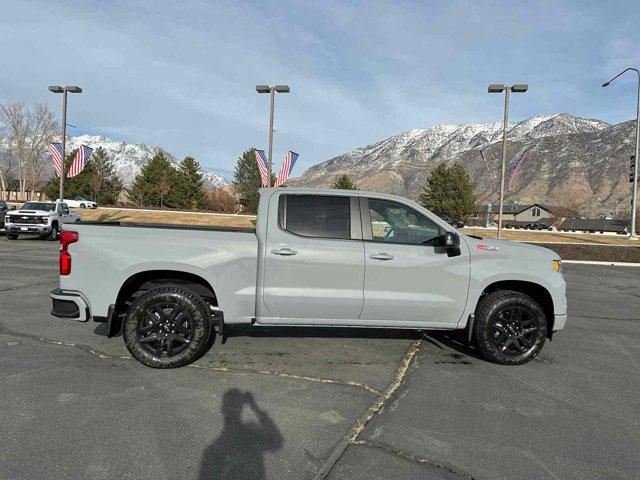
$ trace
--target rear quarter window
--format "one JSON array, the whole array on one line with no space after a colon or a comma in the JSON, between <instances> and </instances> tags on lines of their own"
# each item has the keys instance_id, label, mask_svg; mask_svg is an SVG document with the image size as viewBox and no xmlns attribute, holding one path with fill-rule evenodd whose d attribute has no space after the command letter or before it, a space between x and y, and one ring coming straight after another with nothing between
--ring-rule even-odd
<instances>
[{"instance_id":1,"label":"rear quarter window","mask_svg":"<svg viewBox=\"0 0 640 480\"><path fill-rule=\"evenodd\" d=\"M279 223L282 229L294 234L308 237L340 239L351 239L350 216L350 197L323 195L280 195Z\"/></svg>"}]
</instances>

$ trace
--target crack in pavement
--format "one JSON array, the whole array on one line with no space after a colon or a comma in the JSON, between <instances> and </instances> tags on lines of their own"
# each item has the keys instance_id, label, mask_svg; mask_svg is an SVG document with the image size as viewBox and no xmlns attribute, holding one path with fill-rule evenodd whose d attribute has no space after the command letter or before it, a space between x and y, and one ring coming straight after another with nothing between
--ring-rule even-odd
<instances>
[{"instance_id":1,"label":"crack in pavement","mask_svg":"<svg viewBox=\"0 0 640 480\"><path fill-rule=\"evenodd\" d=\"M315 475L314 480L321 480L325 478L339 461L349 445L353 445L358 441L358 437L371 419L384 405L400 386L404 379L409 366L415 356L419 350L423 342L423 337L413 342L400 365L392 382L361 417L359 417L349 433L337 445Z\"/></svg>"},{"instance_id":2,"label":"crack in pavement","mask_svg":"<svg viewBox=\"0 0 640 480\"><path fill-rule=\"evenodd\" d=\"M605 287L610 288L615 291L620 293L640 298L640 294L629 292L620 287L607 283L603 278L598 276L580 272L576 271L572 271L571 274L581 276L592 279L599 283L600 285Z\"/></svg>"},{"instance_id":3,"label":"crack in pavement","mask_svg":"<svg viewBox=\"0 0 640 480\"><path fill-rule=\"evenodd\" d=\"M417 457L395 448L391 448L387 446L376 443L369 440L359 440L353 441L353 445L367 446L368 447L379 449L391 454L413 462L424 464L445 470L457 475L461 476L466 479L472 480L476 479L472 475L466 472L458 470L450 465L433 461L422 457Z\"/></svg>"},{"instance_id":4,"label":"crack in pavement","mask_svg":"<svg viewBox=\"0 0 640 480\"><path fill-rule=\"evenodd\" d=\"M187 365L187 367L219 372L225 372L239 374L257 374L277 376L283 378L308 381L326 384L343 385L362 389L376 395L381 395L380 391L366 384L352 380L332 379L267 370L251 369L252 368L215 367L195 363ZM67 342L17 331L6 328L0 321L0 333L35 340L46 344L76 348L95 357L103 359L134 360L132 356L111 354L94 349L86 345L72 342Z\"/></svg>"}]
</instances>

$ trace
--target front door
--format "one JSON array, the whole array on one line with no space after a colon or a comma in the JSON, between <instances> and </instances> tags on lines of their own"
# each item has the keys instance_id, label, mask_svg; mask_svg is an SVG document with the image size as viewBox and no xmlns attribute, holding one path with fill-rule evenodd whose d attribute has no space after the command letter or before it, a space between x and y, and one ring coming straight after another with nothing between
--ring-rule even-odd
<instances>
[{"instance_id":1,"label":"front door","mask_svg":"<svg viewBox=\"0 0 640 480\"><path fill-rule=\"evenodd\" d=\"M461 241L461 255L450 256L444 248L432 246L433 240L443 234L444 230L422 213L402 203L375 198L363 199L361 206L363 210L363 236L365 240L365 252L366 272L364 290L365 297L361 320L387 325L410 326L449 324L457 323L465 307L469 285L470 273L468 246Z\"/></svg>"},{"instance_id":2,"label":"front door","mask_svg":"<svg viewBox=\"0 0 640 480\"><path fill-rule=\"evenodd\" d=\"M263 298L270 317L259 319L260 323L320 324L348 324L358 319L363 306L364 253L359 216L358 198L331 194L321 195L281 194L279 198L277 226L269 226L265 252Z\"/></svg>"}]
</instances>

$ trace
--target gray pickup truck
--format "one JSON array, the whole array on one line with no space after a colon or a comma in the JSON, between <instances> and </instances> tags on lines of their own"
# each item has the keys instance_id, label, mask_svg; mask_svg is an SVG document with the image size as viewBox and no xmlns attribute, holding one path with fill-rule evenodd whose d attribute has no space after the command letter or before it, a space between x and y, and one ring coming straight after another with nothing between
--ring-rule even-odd
<instances>
[{"instance_id":1,"label":"gray pickup truck","mask_svg":"<svg viewBox=\"0 0 640 480\"><path fill-rule=\"evenodd\" d=\"M60 287L51 292L53 316L106 322L109 338L122 331L126 347L138 361L155 368L181 367L202 357L226 325L348 327L402 328L432 330L460 330L487 360L503 364L522 364L534 358L552 333L563 328L568 314L559 256L547 249L523 244L464 236L436 215L407 199L378 193L304 188L262 189L255 230L142 224L82 222L60 236Z\"/></svg>"}]
</instances>

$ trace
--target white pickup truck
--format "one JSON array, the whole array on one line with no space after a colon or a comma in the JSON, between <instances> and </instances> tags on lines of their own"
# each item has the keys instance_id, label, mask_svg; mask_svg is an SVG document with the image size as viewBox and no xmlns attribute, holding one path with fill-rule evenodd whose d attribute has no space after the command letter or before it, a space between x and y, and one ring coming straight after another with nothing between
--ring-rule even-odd
<instances>
[{"instance_id":1,"label":"white pickup truck","mask_svg":"<svg viewBox=\"0 0 640 480\"><path fill-rule=\"evenodd\" d=\"M464 236L433 213L404 198L370 192L292 188L262 189L255 230L120 223L82 223L61 234L59 289L52 290L53 316L106 322L109 338L122 330L127 349L143 364L160 369L183 366L203 356L225 325L246 323L256 327L272 325L400 328L466 331L466 338L490 361L505 364L522 364L535 357L553 332L563 328L568 315L559 256L547 249L523 244Z\"/></svg>"},{"instance_id":2,"label":"white pickup truck","mask_svg":"<svg viewBox=\"0 0 640 480\"><path fill-rule=\"evenodd\" d=\"M52 240L57 240L60 232L65 224L81 222L81 214L75 213L71 213L66 203L56 202L34 201L24 203L20 209L8 212L5 217L5 232L7 240L15 240L21 235L35 235Z\"/></svg>"}]
</instances>

